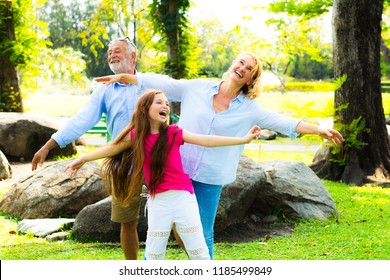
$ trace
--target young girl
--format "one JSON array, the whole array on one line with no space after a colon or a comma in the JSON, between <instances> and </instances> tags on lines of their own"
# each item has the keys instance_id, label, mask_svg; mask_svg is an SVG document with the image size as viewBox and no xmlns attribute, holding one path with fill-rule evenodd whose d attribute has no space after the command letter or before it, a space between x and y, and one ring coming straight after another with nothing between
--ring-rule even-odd
<instances>
[{"instance_id":1,"label":"young girl","mask_svg":"<svg viewBox=\"0 0 390 280\"><path fill-rule=\"evenodd\" d=\"M254 126L245 137L227 137L195 134L174 125L167 125L167 119L170 112L168 99L162 91L152 89L141 96L130 123L113 142L99 149L78 158L67 166L65 171L70 170L71 176L75 175L85 162L107 157L103 164L103 177L107 180L110 192L115 194L119 201L125 205L129 203L134 195L138 193L144 178L148 188L149 198L147 203L148 207L148 228L145 251L145 259L164 259L168 239L174 223L176 230L183 242L187 253L190 259L210 259L209 253L204 237L194 190L189 175L184 172L180 155L180 147L184 142L209 147L224 146L249 143L253 139L257 139L260 135L260 127Z\"/></svg>"}]
</instances>

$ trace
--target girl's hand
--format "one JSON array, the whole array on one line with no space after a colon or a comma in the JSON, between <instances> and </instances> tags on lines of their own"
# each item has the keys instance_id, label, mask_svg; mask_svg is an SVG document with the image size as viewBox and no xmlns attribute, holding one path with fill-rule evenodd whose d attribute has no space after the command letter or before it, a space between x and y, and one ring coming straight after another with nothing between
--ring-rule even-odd
<instances>
[{"instance_id":1,"label":"girl's hand","mask_svg":"<svg viewBox=\"0 0 390 280\"><path fill-rule=\"evenodd\" d=\"M259 139L261 135L261 128L258 126L253 126L250 130L245 137L245 138L247 142L248 143L255 139Z\"/></svg>"},{"instance_id":2,"label":"girl's hand","mask_svg":"<svg viewBox=\"0 0 390 280\"><path fill-rule=\"evenodd\" d=\"M76 175L79 169L84 165L86 161L81 158L83 157L80 157L76 159L71 163L67 165L64 171L65 173L68 170L70 170L70 175L71 177Z\"/></svg>"}]
</instances>

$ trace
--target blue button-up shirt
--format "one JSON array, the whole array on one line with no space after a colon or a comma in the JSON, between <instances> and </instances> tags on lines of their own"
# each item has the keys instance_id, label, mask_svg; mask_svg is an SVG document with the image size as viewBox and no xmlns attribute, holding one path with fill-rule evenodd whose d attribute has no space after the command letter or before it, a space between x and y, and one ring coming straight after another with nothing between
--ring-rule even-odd
<instances>
[{"instance_id":1,"label":"blue button-up shirt","mask_svg":"<svg viewBox=\"0 0 390 280\"><path fill-rule=\"evenodd\" d=\"M81 136L95 125L100 120L103 113L106 115L106 123L107 129L112 138L116 138L119 134L129 123L139 98L140 93L137 86L115 83L108 86L101 84L93 91L87 104L82 109L82 110L64 124L52 137L60 147L63 147Z\"/></svg>"},{"instance_id":2,"label":"blue button-up shirt","mask_svg":"<svg viewBox=\"0 0 390 280\"><path fill-rule=\"evenodd\" d=\"M256 99L250 99L241 93L231 101L227 110L216 113L213 107L213 96L218 93L218 89L221 82L217 82L205 79L184 80L176 80L162 75L145 73L137 75L139 88L143 90L152 89L159 89L165 92L171 101L181 102L181 113L178 125L182 128L195 133L212 135L231 136L245 136L252 126L256 125L282 133L293 139L299 135L294 131L301 120L287 117L279 113L263 109ZM217 147L210 148L186 143L181 148L181 153L184 169L190 175L191 179L208 184L223 185L233 182L236 177L236 172L239 160L245 145Z\"/></svg>"}]
</instances>

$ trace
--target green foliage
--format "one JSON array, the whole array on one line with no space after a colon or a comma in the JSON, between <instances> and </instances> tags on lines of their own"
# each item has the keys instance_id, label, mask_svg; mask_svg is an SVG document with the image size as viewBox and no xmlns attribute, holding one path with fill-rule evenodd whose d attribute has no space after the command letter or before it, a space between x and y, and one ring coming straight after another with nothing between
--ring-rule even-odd
<instances>
[{"instance_id":1,"label":"green foliage","mask_svg":"<svg viewBox=\"0 0 390 280\"><path fill-rule=\"evenodd\" d=\"M102 0L92 14L89 19L84 19L84 24L88 27L82 30L79 36L81 37L83 46L88 46L92 54L96 57L99 55L98 50L104 49L107 44L109 37L115 34L117 30L119 36L125 36L129 34L127 23L131 18L129 11L124 4L128 4L128 1L122 0L111 1L107 0ZM126 21L122 20L126 18Z\"/></svg>"},{"instance_id":2,"label":"green foliage","mask_svg":"<svg viewBox=\"0 0 390 280\"><path fill-rule=\"evenodd\" d=\"M388 77L386 78L390 77L390 65L385 62L382 58L381 61L380 65L381 69L381 75L384 77ZM383 87L382 89L382 92L386 92L390 92L390 89L388 88L385 89L385 91L383 91Z\"/></svg>"},{"instance_id":3,"label":"green foliage","mask_svg":"<svg viewBox=\"0 0 390 280\"><path fill-rule=\"evenodd\" d=\"M297 79L316 80L320 80L332 78L334 74L333 73L332 52L329 45L328 47L325 43L321 48L319 56L323 57L321 61L317 61L313 59L306 53L300 56L298 56L293 65L288 73L292 77Z\"/></svg>"},{"instance_id":4,"label":"green foliage","mask_svg":"<svg viewBox=\"0 0 390 280\"><path fill-rule=\"evenodd\" d=\"M0 1L0 24L1 28L0 35L0 54L3 63L4 71L1 80L1 87L0 110L8 112L19 112L23 111L22 98L22 92L34 87L35 83L35 77L38 76L41 70L39 67L40 63L41 54L45 53L46 47L50 43L40 38L45 34L44 30L46 25L36 19L35 7L40 5L45 1L36 1L33 3L27 0L20 0L16 1Z\"/></svg>"},{"instance_id":5,"label":"green foliage","mask_svg":"<svg viewBox=\"0 0 390 280\"><path fill-rule=\"evenodd\" d=\"M277 0L270 4L269 10L273 12L278 12L278 13L282 12L286 13L290 15L294 15L303 16L309 18L316 17L322 14L327 13L332 5L333 0L313 0L309 1L297 0Z\"/></svg>"},{"instance_id":6,"label":"green foliage","mask_svg":"<svg viewBox=\"0 0 390 280\"><path fill-rule=\"evenodd\" d=\"M61 0L53 0L46 3L38 11L40 19L48 23L48 30L49 32L48 39L52 44L52 49L68 48L72 48L77 52L81 52L85 61L85 71L88 77L93 77L105 75L112 72L106 60L106 46L109 40L105 39L101 36L99 42L94 45L87 40L82 39L95 29L89 27L90 24L95 23L95 21L90 22L90 18L93 16L97 9L98 4L93 1L88 1L82 2L75 0L65 3Z\"/></svg>"},{"instance_id":7,"label":"green foliage","mask_svg":"<svg viewBox=\"0 0 390 280\"><path fill-rule=\"evenodd\" d=\"M266 21L267 25L274 28L277 35L273 43L268 46L263 48L260 55L263 60L265 69L266 69L272 72L278 77L281 82L281 93L285 91L285 84L287 72L288 74L292 65L293 67L293 75L299 76L299 59L305 59L311 61L321 63L324 61L330 61L330 52L321 51L324 48L320 38L321 27L316 21L300 16L285 16L283 13L279 12L270 19Z\"/></svg>"},{"instance_id":8,"label":"green foliage","mask_svg":"<svg viewBox=\"0 0 390 280\"><path fill-rule=\"evenodd\" d=\"M383 94L382 95L382 99L383 107L385 115L390 116L390 95L387 93Z\"/></svg>"},{"instance_id":9,"label":"green foliage","mask_svg":"<svg viewBox=\"0 0 390 280\"><path fill-rule=\"evenodd\" d=\"M17 100L21 100L18 98L20 94L19 92L15 91L14 87L8 83L5 83L5 84L1 86L2 92L1 90L0 99L0 112L18 112L20 108L21 105L19 101Z\"/></svg>"},{"instance_id":10,"label":"green foliage","mask_svg":"<svg viewBox=\"0 0 390 280\"><path fill-rule=\"evenodd\" d=\"M347 74L343 74L342 76L335 79L334 83L334 87L333 91L335 91L339 89L344 84L347 79Z\"/></svg>"},{"instance_id":11,"label":"green foliage","mask_svg":"<svg viewBox=\"0 0 390 280\"><path fill-rule=\"evenodd\" d=\"M21 83L25 88L35 84L34 81L35 77L39 75L41 69L39 68L41 55L51 43L41 38L47 34L45 30L47 24L41 21L37 20L35 11L37 6L38 7L43 4L46 0L36 1L36 7L30 0L18 0L16 1L12 1L13 12L14 16L15 37L16 37L15 41L6 41L2 43L9 48L3 53L10 56L11 61L13 61L20 72Z\"/></svg>"},{"instance_id":12,"label":"green foliage","mask_svg":"<svg viewBox=\"0 0 390 280\"><path fill-rule=\"evenodd\" d=\"M340 165L345 165L347 156L349 151L353 149L357 150L361 149L368 144L360 140L362 133L370 133L371 130L368 128L366 126L365 120L360 116L359 118L355 119L349 124L342 124L338 122L335 125L335 129L339 131L343 135L344 139L343 145L332 146L331 152L333 156L329 160L337 163ZM340 110L344 109L349 106L347 104L346 107L336 109Z\"/></svg>"},{"instance_id":13,"label":"green foliage","mask_svg":"<svg viewBox=\"0 0 390 280\"><path fill-rule=\"evenodd\" d=\"M43 73L42 78L48 80L53 80L54 82L58 82L67 83L71 85L80 87L85 88L89 82L84 73L86 66L85 62L83 59L83 53L75 51L69 47L61 47L63 48L50 49L42 55L43 66L47 69Z\"/></svg>"},{"instance_id":14,"label":"green foliage","mask_svg":"<svg viewBox=\"0 0 390 280\"><path fill-rule=\"evenodd\" d=\"M221 78L224 73L229 67L232 61L238 54L236 50L240 48L240 44L242 45L243 40L240 37L239 31L235 28L229 32L224 31L221 22L217 19L211 19L198 22L195 23L196 27L196 35L198 38L198 44L201 51L199 55L199 63L200 67L199 76L213 78Z\"/></svg>"},{"instance_id":15,"label":"green foliage","mask_svg":"<svg viewBox=\"0 0 390 280\"><path fill-rule=\"evenodd\" d=\"M184 78L189 76L189 69L187 63L188 59L192 53L190 47L191 36L188 29L188 20L186 14L190 6L190 2L187 0L174 1L174 0L154 0L150 6L150 16L154 24L155 30L161 35L165 42L168 50L168 58L165 64L164 72L175 78Z\"/></svg>"}]
</instances>

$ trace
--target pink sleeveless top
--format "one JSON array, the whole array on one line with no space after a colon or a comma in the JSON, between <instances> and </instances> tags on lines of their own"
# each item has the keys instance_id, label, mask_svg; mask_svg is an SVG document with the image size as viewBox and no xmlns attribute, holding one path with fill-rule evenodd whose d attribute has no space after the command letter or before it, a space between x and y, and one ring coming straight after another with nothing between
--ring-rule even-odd
<instances>
[{"instance_id":1,"label":"pink sleeveless top","mask_svg":"<svg viewBox=\"0 0 390 280\"><path fill-rule=\"evenodd\" d=\"M168 146L170 145L174 135L175 131L178 130L174 139L174 143L168 155L167 161L162 178L160 180L158 185L156 189L156 193L164 192L170 190L184 190L190 192L192 195L194 192L193 186L188 174L184 172L180 152L180 146L184 144L183 137L183 130L175 125L170 125L168 128ZM150 175L151 155L153 147L159 136L159 134L150 134L145 138L144 148L145 158L143 168L144 175L147 185L150 181Z\"/></svg>"}]
</instances>

